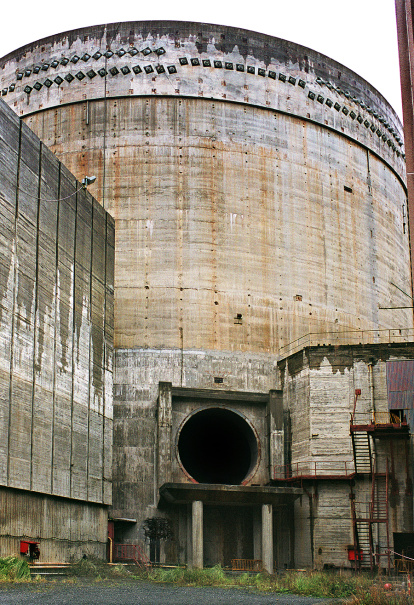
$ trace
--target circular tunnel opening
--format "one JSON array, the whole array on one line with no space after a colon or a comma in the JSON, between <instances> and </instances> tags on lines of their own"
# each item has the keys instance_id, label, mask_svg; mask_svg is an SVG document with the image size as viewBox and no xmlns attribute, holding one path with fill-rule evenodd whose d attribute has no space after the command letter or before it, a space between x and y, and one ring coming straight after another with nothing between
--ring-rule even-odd
<instances>
[{"instance_id":1,"label":"circular tunnel opening","mask_svg":"<svg viewBox=\"0 0 414 605\"><path fill-rule=\"evenodd\" d=\"M240 415L230 410L219 408L210 408L195 413L186 421L181 430L178 441L178 451L181 462L186 472L196 481L200 483L239 485L251 474L258 461L258 443L256 435L247 421Z\"/></svg>"}]
</instances>

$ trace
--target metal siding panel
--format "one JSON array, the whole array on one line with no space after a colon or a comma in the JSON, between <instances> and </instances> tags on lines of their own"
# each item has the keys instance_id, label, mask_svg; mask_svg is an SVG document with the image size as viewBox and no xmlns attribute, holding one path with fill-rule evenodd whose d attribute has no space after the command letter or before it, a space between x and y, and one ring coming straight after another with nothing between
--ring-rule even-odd
<instances>
[{"instance_id":1,"label":"metal siding panel","mask_svg":"<svg viewBox=\"0 0 414 605\"><path fill-rule=\"evenodd\" d=\"M389 409L414 409L414 360L400 360L398 361L390 361L386 363L388 403Z\"/></svg>"}]
</instances>

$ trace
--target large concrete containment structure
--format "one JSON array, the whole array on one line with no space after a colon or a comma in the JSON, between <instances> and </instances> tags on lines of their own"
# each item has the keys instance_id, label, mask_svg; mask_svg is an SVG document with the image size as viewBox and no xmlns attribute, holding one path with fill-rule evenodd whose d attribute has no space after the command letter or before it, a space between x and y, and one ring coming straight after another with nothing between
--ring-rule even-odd
<instances>
[{"instance_id":1,"label":"large concrete containment structure","mask_svg":"<svg viewBox=\"0 0 414 605\"><path fill-rule=\"evenodd\" d=\"M41 560L46 561L67 561L85 554L102 557L106 555L107 529L107 510L112 498L112 377L114 221L58 160L2 100L0 106L0 477L0 551L2 556L20 553L20 541L39 542Z\"/></svg>"},{"instance_id":2,"label":"large concrete containment structure","mask_svg":"<svg viewBox=\"0 0 414 605\"><path fill-rule=\"evenodd\" d=\"M98 177L89 190L116 221L114 341L114 487L111 514L115 543L138 544L147 534L151 559L199 566L217 563L263 567L382 565L392 546L411 537L410 394L391 399L392 378L414 358L410 258L402 127L396 114L379 92L343 65L298 44L235 28L204 24L158 21L100 25L58 34L28 45L0 59L0 88L2 97L79 180L91 173ZM390 499L391 483L407 496ZM375 507L373 501L384 503L386 520Z\"/></svg>"}]
</instances>

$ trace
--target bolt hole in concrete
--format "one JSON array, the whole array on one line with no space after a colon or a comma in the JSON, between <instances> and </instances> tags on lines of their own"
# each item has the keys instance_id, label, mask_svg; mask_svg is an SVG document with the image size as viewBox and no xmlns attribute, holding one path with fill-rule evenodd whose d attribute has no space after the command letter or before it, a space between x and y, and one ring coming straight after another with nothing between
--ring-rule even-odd
<instances>
[{"instance_id":1,"label":"bolt hole in concrete","mask_svg":"<svg viewBox=\"0 0 414 605\"><path fill-rule=\"evenodd\" d=\"M178 440L178 451L181 462L187 473L196 481L200 483L238 485L248 478L257 464L258 456L258 445L256 436L252 428L242 416L230 410L219 408L210 408L195 413L187 421L182 428Z\"/></svg>"}]
</instances>

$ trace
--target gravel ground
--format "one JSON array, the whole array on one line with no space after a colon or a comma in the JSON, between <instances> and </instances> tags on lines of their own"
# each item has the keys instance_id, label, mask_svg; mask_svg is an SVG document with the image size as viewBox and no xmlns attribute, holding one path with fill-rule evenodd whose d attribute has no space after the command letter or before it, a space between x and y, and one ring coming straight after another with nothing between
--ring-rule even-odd
<instances>
[{"instance_id":1,"label":"gravel ground","mask_svg":"<svg viewBox=\"0 0 414 605\"><path fill-rule=\"evenodd\" d=\"M41 585L30 584L0 585L0 605L313 605L339 603L339 600L313 598L293 595L265 594L238 589L229 588L225 589L205 587L178 587L165 584L157 585L146 583L115 583L107 584L103 582L98 584L70 584L61 582Z\"/></svg>"}]
</instances>

